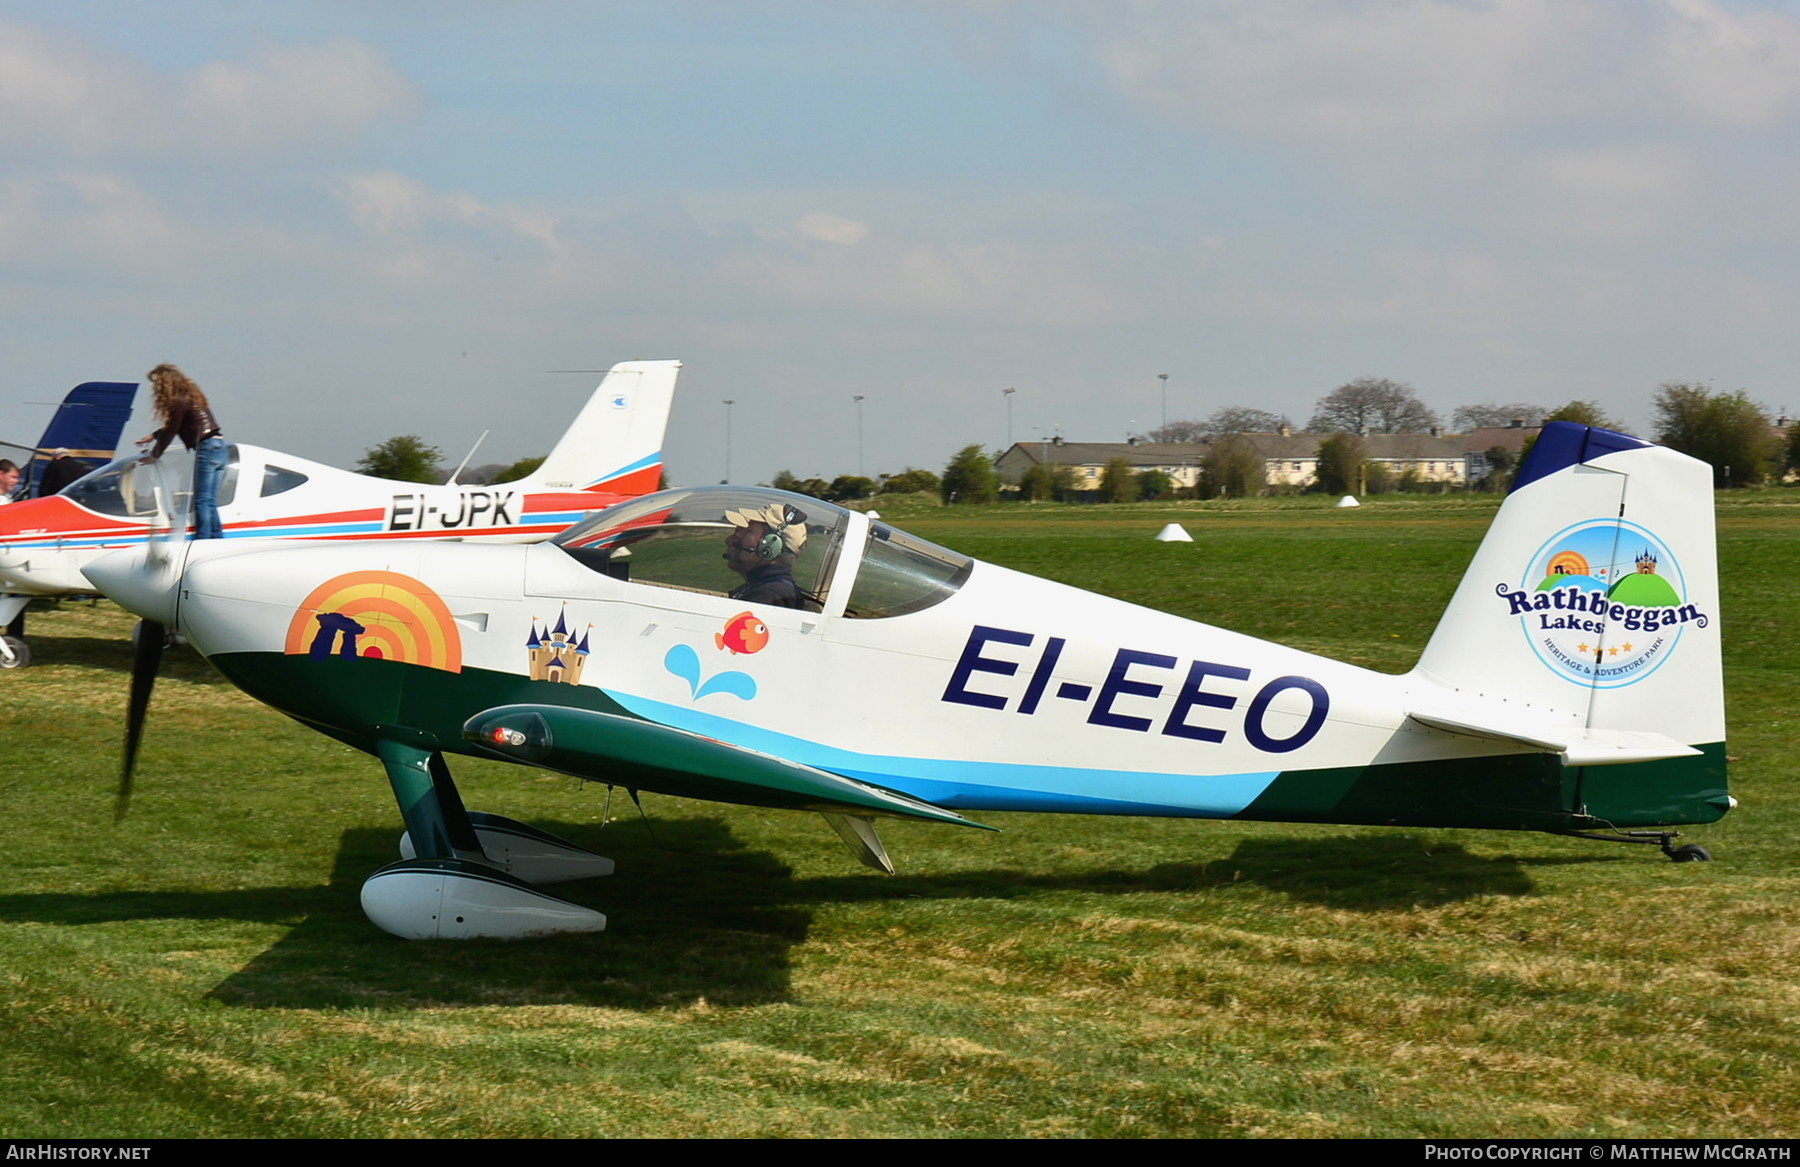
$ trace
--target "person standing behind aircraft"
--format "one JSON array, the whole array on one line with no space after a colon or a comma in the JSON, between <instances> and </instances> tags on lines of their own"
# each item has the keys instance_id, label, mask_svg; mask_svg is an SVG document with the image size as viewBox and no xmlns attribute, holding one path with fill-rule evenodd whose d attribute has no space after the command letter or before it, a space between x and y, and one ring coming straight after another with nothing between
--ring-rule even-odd
<instances>
[{"instance_id":1,"label":"person standing behind aircraft","mask_svg":"<svg viewBox=\"0 0 1800 1167\"><path fill-rule=\"evenodd\" d=\"M19 467L9 459L0 459L0 505L4 505L13 501L12 495L19 485L21 474Z\"/></svg>"},{"instance_id":2,"label":"person standing behind aircraft","mask_svg":"<svg viewBox=\"0 0 1800 1167\"><path fill-rule=\"evenodd\" d=\"M140 446L154 442L154 448L145 455L146 462L158 459L174 437L180 436L185 446L195 452L193 495L195 539L223 538L216 501L227 458L226 446L204 392L176 366L167 363L158 365L147 374L153 389L153 409L163 426L135 443Z\"/></svg>"},{"instance_id":3,"label":"person standing behind aircraft","mask_svg":"<svg viewBox=\"0 0 1800 1167\"><path fill-rule=\"evenodd\" d=\"M40 498L60 493L64 488L90 473L91 466L72 456L68 448L58 448L41 476L37 493Z\"/></svg>"}]
</instances>

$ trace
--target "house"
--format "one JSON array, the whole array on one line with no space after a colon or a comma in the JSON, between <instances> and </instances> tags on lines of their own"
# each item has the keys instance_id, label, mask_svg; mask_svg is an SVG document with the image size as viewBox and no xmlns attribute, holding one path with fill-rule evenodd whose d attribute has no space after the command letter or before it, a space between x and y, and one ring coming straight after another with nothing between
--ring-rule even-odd
<instances>
[{"instance_id":1,"label":"house","mask_svg":"<svg viewBox=\"0 0 1800 1167\"><path fill-rule=\"evenodd\" d=\"M1106 464L1116 458L1122 458L1137 472L1158 468L1167 473L1179 488L1190 489L1197 483L1200 461L1206 450L1204 443L1159 443L1137 440L1119 443L1071 442L1058 437L1039 441L1015 443L996 463L996 469L1004 486L1017 488L1025 475L1033 466L1070 467L1075 471L1075 489L1086 492L1099 491Z\"/></svg>"},{"instance_id":2,"label":"house","mask_svg":"<svg viewBox=\"0 0 1800 1167\"><path fill-rule=\"evenodd\" d=\"M1013 444L995 464L1003 485L1016 489L1032 466L1069 467L1074 473L1075 490L1098 492L1107 463L1119 457L1135 470L1161 469L1181 488L1190 489L1198 482L1201 465L1212 442L1158 443L1137 440L1120 443L1071 442L1058 438ZM1368 461L1386 466L1395 479L1410 474L1415 481L1459 488L1486 476L1489 467L1479 451L1504 443L1495 441L1473 449L1466 438L1417 433L1409 434L1370 434L1362 437ZM1307 489L1316 483L1319 446L1334 434L1280 432L1237 435L1249 442L1264 462L1266 483L1272 487Z\"/></svg>"}]
</instances>

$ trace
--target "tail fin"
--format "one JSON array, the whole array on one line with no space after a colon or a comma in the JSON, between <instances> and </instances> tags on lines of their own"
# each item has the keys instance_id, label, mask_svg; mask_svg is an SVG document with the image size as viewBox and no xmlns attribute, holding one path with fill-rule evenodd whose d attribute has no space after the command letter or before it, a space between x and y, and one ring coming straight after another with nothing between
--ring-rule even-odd
<instances>
[{"instance_id":1,"label":"tail fin","mask_svg":"<svg viewBox=\"0 0 1800 1167\"><path fill-rule=\"evenodd\" d=\"M614 365L560 441L526 483L541 489L580 489L638 495L657 490L662 468L662 444L681 361L631 361Z\"/></svg>"},{"instance_id":2,"label":"tail fin","mask_svg":"<svg viewBox=\"0 0 1800 1167\"><path fill-rule=\"evenodd\" d=\"M1715 803L1722 814L1724 714L1711 468L1695 459L1630 436L1558 421L1545 427L1413 673L1414 719L1438 728L1525 743L1562 752L1568 767L1706 756L1717 775Z\"/></svg>"},{"instance_id":3,"label":"tail fin","mask_svg":"<svg viewBox=\"0 0 1800 1167\"><path fill-rule=\"evenodd\" d=\"M86 464L88 471L103 466L114 458L125 426L129 419L137 383L89 382L77 386L67 394L39 440L30 470L30 481L35 488L58 449L66 448L70 455Z\"/></svg>"}]
</instances>

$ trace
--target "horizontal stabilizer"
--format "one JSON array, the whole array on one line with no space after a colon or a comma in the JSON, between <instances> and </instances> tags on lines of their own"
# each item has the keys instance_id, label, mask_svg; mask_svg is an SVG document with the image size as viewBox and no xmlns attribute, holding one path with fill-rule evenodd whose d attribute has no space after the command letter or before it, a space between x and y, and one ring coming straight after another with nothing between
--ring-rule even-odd
<instances>
[{"instance_id":1,"label":"horizontal stabilizer","mask_svg":"<svg viewBox=\"0 0 1800 1167\"><path fill-rule=\"evenodd\" d=\"M464 738L501 757L627 788L711 801L859 815L880 814L982 827L956 813L901 793L682 730L629 717L558 706L508 705L481 712L464 723Z\"/></svg>"},{"instance_id":2,"label":"horizontal stabilizer","mask_svg":"<svg viewBox=\"0 0 1800 1167\"><path fill-rule=\"evenodd\" d=\"M1594 766L1652 761L1699 755L1703 752L1666 736L1651 732L1591 729L1572 724L1559 725L1526 717L1490 717L1463 710L1411 710L1409 720L1433 729L1561 754L1564 766Z\"/></svg>"}]
</instances>

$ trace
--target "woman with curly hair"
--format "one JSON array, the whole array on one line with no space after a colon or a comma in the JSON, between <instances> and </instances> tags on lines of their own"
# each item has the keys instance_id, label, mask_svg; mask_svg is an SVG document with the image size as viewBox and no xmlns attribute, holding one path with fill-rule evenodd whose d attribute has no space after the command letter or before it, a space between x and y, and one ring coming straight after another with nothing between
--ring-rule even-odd
<instances>
[{"instance_id":1,"label":"woman with curly hair","mask_svg":"<svg viewBox=\"0 0 1800 1167\"><path fill-rule=\"evenodd\" d=\"M227 447L206 397L197 384L173 364L160 364L147 374L153 388L153 412L163 425L135 444L156 443L146 455L146 461L156 461L176 435L195 455L193 505L196 539L223 538L216 500L227 459Z\"/></svg>"}]
</instances>

